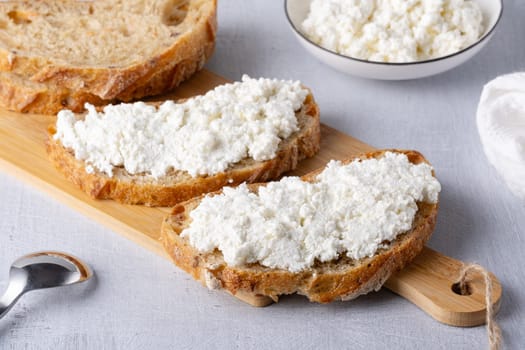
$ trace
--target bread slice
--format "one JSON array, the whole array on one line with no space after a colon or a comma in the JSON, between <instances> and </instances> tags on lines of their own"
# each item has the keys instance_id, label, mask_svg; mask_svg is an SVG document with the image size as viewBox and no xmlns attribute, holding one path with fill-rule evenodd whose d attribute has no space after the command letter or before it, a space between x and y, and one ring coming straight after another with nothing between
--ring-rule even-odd
<instances>
[{"instance_id":1,"label":"bread slice","mask_svg":"<svg viewBox=\"0 0 525 350\"><path fill-rule=\"evenodd\" d=\"M85 102L100 105L116 101L127 101L168 91L200 69L213 52L216 32L216 0L176 0L128 1L119 0L84 2L67 0L65 1L11 2L0 3L0 105L15 111L48 114L54 114L65 108L78 112L82 110Z\"/></svg>"},{"instance_id":2,"label":"bread slice","mask_svg":"<svg viewBox=\"0 0 525 350\"><path fill-rule=\"evenodd\" d=\"M320 144L320 130L319 109L313 97L310 93L306 98L301 109L296 112L299 130L280 142L276 155L273 159L265 161L256 161L248 157L232 166L224 172L213 175L193 177L185 171L173 170L158 180L145 174L131 175L123 168L115 168L112 178L101 172L87 173L84 162L75 158L74 153L52 137L56 130L51 126L47 146L47 150L49 157L59 171L93 198L100 199L111 199L128 204L143 204L149 206L172 206L178 203L202 194L215 191L227 185L235 185L245 182L260 182L275 179L285 172L295 169L300 160L314 155L318 152Z\"/></svg>"},{"instance_id":3,"label":"bread slice","mask_svg":"<svg viewBox=\"0 0 525 350\"><path fill-rule=\"evenodd\" d=\"M191 223L190 212L198 206L203 196L176 205L169 216L163 222L161 239L165 248L176 264L203 284L213 289L223 289L235 296L255 306L263 306L273 301L278 301L279 295L297 293L307 296L311 301L325 303L337 300L349 300L374 290L378 290L392 273L401 269L419 254L434 229L439 204L418 203L418 209L411 230L398 236L386 249L381 249L372 257L359 260L352 260L345 255L332 262L317 263L312 268L296 273L287 270L264 267L258 263L240 267L230 266L226 264L220 251L216 250L211 253L199 253L189 242L187 238L180 238L180 233ZM347 163L355 159L380 158L386 151L401 152L407 155L410 162L416 164L427 161L421 154L415 151L382 150L355 157L344 162ZM302 179L311 182L323 169L305 175ZM255 192L261 184L253 184L248 187Z\"/></svg>"}]
</instances>

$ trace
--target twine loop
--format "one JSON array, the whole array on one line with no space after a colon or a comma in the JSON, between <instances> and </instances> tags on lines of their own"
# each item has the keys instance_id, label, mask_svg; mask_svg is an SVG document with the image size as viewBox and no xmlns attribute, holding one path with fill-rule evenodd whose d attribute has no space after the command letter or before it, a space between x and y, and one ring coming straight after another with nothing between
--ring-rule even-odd
<instances>
[{"instance_id":1,"label":"twine loop","mask_svg":"<svg viewBox=\"0 0 525 350\"><path fill-rule=\"evenodd\" d=\"M495 313L492 301L492 297L493 289L492 280L488 271L478 264L465 264L461 270L457 284L460 294L465 295L470 294L468 283L468 277L474 273L478 273L482 275L484 280L485 288L486 319L489 342L489 350L498 350L501 348L502 338L501 330L495 319Z\"/></svg>"}]
</instances>

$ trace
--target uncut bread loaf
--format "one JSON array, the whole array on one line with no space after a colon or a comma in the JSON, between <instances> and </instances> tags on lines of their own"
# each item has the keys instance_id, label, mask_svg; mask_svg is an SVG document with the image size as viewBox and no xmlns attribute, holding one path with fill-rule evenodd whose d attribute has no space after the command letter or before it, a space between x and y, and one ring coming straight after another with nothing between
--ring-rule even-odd
<instances>
[{"instance_id":1,"label":"uncut bread loaf","mask_svg":"<svg viewBox=\"0 0 525 350\"><path fill-rule=\"evenodd\" d=\"M82 111L86 102L97 105L118 101L128 101L165 92L175 87L201 68L213 52L216 32L216 0L143 0L79 1L68 0L64 1L14 1L0 3L0 105L15 111L48 114L54 114L65 108L78 112Z\"/></svg>"},{"instance_id":2,"label":"uncut bread loaf","mask_svg":"<svg viewBox=\"0 0 525 350\"><path fill-rule=\"evenodd\" d=\"M122 203L131 204L141 204L149 206L172 206L180 202L205 193L216 191L226 185L235 185L245 182L255 182L268 181L276 178L287 171L295 169L299 161L307 157L311 157L318 152L320 144L320 129L319 110L312 94L308 93L301 107L295 111L298 129L285 139L280 141L274 157L263 161L257 161L252 158L245 158L229 167L225 170L212 175L198 176L192 176L186 171L174 169L157 178L142 173L136 174L131 174L122 166L114 168L111 176L99 170L88 172L86 162L76 158L72 150L63 146L61 142L53 137L56 132L55 126L50 127L49 137L46 146L49 157L57 169L70 180L93 198L100 199L112 199ZM84 115L76 115L80 120Z\"/></svg>"},{"instance_id":3,"label":"uncut bread loaf","mask_svg":"<svg viewBox=\"0 0 525 350\"><path fill-rule=\"evenodd\" d=\"M251 263L240 266L231 266L226 263L222 252L216 249L212 252L202 253L189 243L189 238L179 236L192 223L191 214L198 206L205 196L201 196L176 205L169 216L164 221L162 227L162 243L174 262L178 266L210 289L222 289L255 306L264 306L272 301L278 301L279 295L298 293L306 296L309 300L322 303L338 300L349 300L371 291L379 289L391 274L401 269L418 255L434 229L438 208L438 203L417 202L417 211L410 230L397 236L393 241L387 243L372 256L356 260L341 254L334 260L322 262L316 261L312 267L296 272L281 268L270 268L257 263ZM356 157L342 163L346 164L356 159L381 158L387 151L405 153L411 163L417 164L428 161L417 151L381 150ZM305 175L302 179L309 182L314 181L316 177L323 169ZM267 184L252 184L247 187L253 192L257 192L260 187Z\"/></svg>"}]
</instances>

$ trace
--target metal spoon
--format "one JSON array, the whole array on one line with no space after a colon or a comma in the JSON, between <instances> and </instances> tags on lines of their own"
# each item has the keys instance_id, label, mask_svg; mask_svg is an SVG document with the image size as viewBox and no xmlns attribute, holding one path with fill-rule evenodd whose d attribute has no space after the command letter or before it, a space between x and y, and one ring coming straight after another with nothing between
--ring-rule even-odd
<instances>
[{"instance_id":1,"label":"metal spoon","mask_svg":"<svg viewBox=\"0 0 525 350\"><path fill-rule=\"evenodd\" d=\"M0 319L4 316L24 293L34 290L64 286L86 281L93 276L91 269L77 258L68 254L58 252L48 251L46 252L37 252L22 257L16 260L12 265L10 269L9 283L7 289L2 297L0 297Z\"/></svg>"}]
</instances>

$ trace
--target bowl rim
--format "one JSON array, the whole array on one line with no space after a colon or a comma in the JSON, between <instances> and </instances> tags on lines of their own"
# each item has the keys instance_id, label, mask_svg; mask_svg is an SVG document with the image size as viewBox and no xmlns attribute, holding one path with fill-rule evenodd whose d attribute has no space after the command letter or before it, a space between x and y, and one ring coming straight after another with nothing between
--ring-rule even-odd
<instances>
[{"instance_id":1,"label":"bowl rim","mask_svg":"<svg viewBox=\"0 0 525 350\"><path fill-rule=\"evenodd\" d=\"M448 59L461 54L479 45L488 39L494 31L501 20L504 8L504 0L499 0L500 6L498 17L494 24L482 37L472 44L461 50L448 55L421 61L403 62L389 62L371 61L353 57L341 54L323 47L317 44L311 40L297 28L291 19L288 10L288 4L289 0L285 0L284 5L285 15L290 26L295 33L310 44L326 52L352 61L369 64L387 66L406 66L422 64L427 64Z\"/></svg>"}]
</instances>

